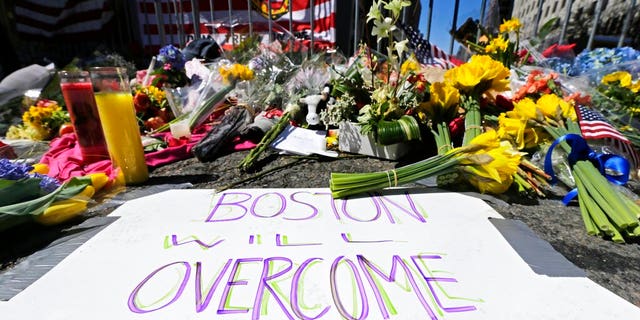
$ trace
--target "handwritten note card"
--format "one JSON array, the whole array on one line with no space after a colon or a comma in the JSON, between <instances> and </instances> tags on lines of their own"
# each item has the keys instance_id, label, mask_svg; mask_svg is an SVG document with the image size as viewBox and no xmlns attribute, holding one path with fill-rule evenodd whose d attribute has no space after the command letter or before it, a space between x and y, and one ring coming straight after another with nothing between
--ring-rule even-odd
<instances>
[{"instance_id":1,"label":"handwritten note card","mask_svg":"<svg viewBox=\"0 0 640 320\"><path fill-rule=\"evenodd\" d=\"M640 317L640 309L585 278L553 278L533 273L487 219L502 217L480 200L455 193L425 193L397 190L362 198L334 200L327 189L244 189L216 193L212 190L175 190L128 202L112 214L119 219L73 253L30 287L9 301L0 304L1 319L387 319L631 319Z\"/></svg>"}]
</instances>

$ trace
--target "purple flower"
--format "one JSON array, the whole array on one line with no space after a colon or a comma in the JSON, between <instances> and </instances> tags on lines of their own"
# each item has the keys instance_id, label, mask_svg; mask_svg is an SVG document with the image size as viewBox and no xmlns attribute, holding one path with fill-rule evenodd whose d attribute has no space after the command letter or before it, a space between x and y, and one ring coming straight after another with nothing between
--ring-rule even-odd
<instances>
[{"instance_id":1,"label":"purple flower","mask_svg":"<svg viewBox=\"0 0 640 320\"><path fill-rule=\"evenodd\" d=\"M0 179L13 180L17 180L28 177L30 172L33 168L30 166L25 164L15 163L3 157L0 161Z\"/></svg>"},{"instance_id":2,"label":"purple flower","mask_svg":"<svg viewBox=\"0 0 640 320\"><path fill-rule=\"evenodd\" d=\"M161 48L157 57L158 61L164 64L169 64L172 68L176 70L180 70L184 69L185 61L184 56L180 50L172 45L168 45Z\"/></svg>"},{"instance_id":3,"label":"purple flower","mask_svg":"<svg viewBox=\"0 0 640 320\"><path fill-rule=\"evenodd\" d=\"M16 163L4 158L0 159L0 179L10 180L31 179L40 179L39 186L45 193L49 193L58 188L60 185L59 181L49 176L36 173L29 173L34 168L31 166L26 164Z\"/></svg>"},{"instance_id":4,"label":"purple flower","mask_svg":"<svg viewBox=\"0 0 640 320\"><path fill-rule=\"evenodd\" d=\"M49 176L36 173L31 176L34 178L41 179L40 184L39 182L40 187L44 192L48 193L52 192L60 186L60 183L56 179Z\"/></svg>"}]
</instances>

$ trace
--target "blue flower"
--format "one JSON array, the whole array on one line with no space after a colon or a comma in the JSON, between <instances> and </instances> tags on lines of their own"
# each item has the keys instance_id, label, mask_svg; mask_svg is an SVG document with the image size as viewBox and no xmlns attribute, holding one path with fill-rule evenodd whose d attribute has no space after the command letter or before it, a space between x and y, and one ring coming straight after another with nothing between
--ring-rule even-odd
<instances>
[{"instance_id":1,"label":"blue flower","mask_svg":"<svg viewBox=\"0 0 640 320\"><path fill-rule=\"evenodd\" d=\"M158 61L164 64L169 64L173 70L180 70L184 69L185 61L184 56L180 50L172 45L168 45L161 48L157 57Z\"/></svg>"},{"instance_id":2,"label":"blue flower","mask_svg":"<svg viewBox=\"0 0 640 320\"><path fill-rule=\"evenodd\" d=\"M60 184L56 179L49 176L36 173L31 176L35 178L41 179L40 184L39 182L40 187L44 192L48 193L52 192L60 186Z\"/></svg>"},{"instance_id":3,"label":"blue flower","mask_svg":"<svg viewBox=\"0 0 640 320\"><path fill-rule=\"evenodd\" d=\"M599 48L589 51L584 51L577 56L569 73L569 75L576 76L592 72L595 70L606 68L612 65L621 64L637 60L640 60L640 52L630 47L622 47L620 48L611 49L605 48Z\"/></svg>"},{"instance_id":4,"label":"blue flower","mask_svg":"<svg viewBox=\"0 0 640 320\"><path fill-rule=\"evenodd\" d=\"M4 158L0 159L0 179L10 180L31 179L38 179L40 180L39 184L41 189L46 193L50 193L59 187L60 183L56 179L49 176L36 173L31 174L30 171L34 168L31 166L26 164L16 163Z\"/></svg>"},{"instance_id":5,"label":"blue flower","mask_svg":"<svg viewBox=\"0 0 640 320\"><path fill-rule=\"evenodd\" d=\"M3 157L0 161L0 179L17 180L29 177L29 172L33 169L29 165L11 162L11 161Z\"/></svg>"}]
</instances>

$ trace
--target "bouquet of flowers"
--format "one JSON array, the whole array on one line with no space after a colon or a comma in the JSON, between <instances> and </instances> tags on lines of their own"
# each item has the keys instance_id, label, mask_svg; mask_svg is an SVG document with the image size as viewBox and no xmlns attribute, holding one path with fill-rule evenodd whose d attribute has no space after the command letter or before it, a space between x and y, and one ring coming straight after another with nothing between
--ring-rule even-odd
<instances>
[{"instance_id":1,"label":"bouquet of flowers","mask_svg":"<svg viewBox=\"0 0 640 320\"><path fill-rule=\"evenodd\" d=\"M350 69L342 75L345 79L341 84L363 85L369 93L369 98L364 98L363 105L359 112L358 122L363 134L371 133L378 143L385 145L403 141L417 140L421 139L418 122L412 114L419 103L423 101L428 93L426 89L426 83L419 73L419 65L415 58L410 57L402 62L408 49L408 40L396 41L393 35L403 7L410 6L410 1L394 0L387 1L374 1L369 11L367 21L373 21L372 35L377 37L378 42L387 40L386 55L374 54L371 49L363 48ZM358 99L361 95L356 91L355 95L349 95ZM389 15L385 16L379 6L384 8Z\"/></svg>"},{"instance_id":2,"label":"bouquet of flowers","mask_svg":"<svg viewBox=\"0 0 640 320\"><path fill-rule=\"evenodd\" d=\"M28 110L22 115L22 124L11 126L7 133L7 139L25 139L37 141L49 140L57 134L60 127L64 124L70 122L69 115L56 101L43 99L38 101L34 105L30 106Z\"/></svg>"},{"instance_id":3,"label":"bouquet of flowers","mask_svg":"<svg viewBox=\"0 0 640 320\"><path fill-rule=\"evenodd\" d=\"M136 89L134 95L134 105L138 121L142 131L153 131L168 123L175 118L168 104L166 97L165 91L155 86L152 85L148 86L142 86Z\"/></svg>"}]
</instances>

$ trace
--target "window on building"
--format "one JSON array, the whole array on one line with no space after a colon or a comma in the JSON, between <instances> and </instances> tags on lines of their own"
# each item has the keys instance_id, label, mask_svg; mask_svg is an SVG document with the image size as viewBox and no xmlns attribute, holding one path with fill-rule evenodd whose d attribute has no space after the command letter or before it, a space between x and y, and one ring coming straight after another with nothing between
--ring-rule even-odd
<instances>
[{"instance_id":1,"label":"window on building","mask_svg":"<svg viewBox=\"0 0 640 320\"><path fill-rule=\"evenodd\" d=\"M546 7L544 15L545 19L548 15L549 11L550 7L548 7L550 6Z\"/></svg>"},{"instance_id":2,"label":"window on building","mask_svg":"<svg viewBox=\"0 0 640 320\"><path fill-rule=\"evenodd\" d=\"M562 0L561 7L561 9L565 8L566 2L566 0Z\"/></svg>"},{"instance_id":3,"label":"window on building","mask_svg":"<svg viewBox=\"0 0 640 320\"><path fill-rule=\"evenodd\" d=\"M555 1L553 6L552 13L553 13L555 14L557 9L558 1Z\"/></svg>"}]
</instances>

